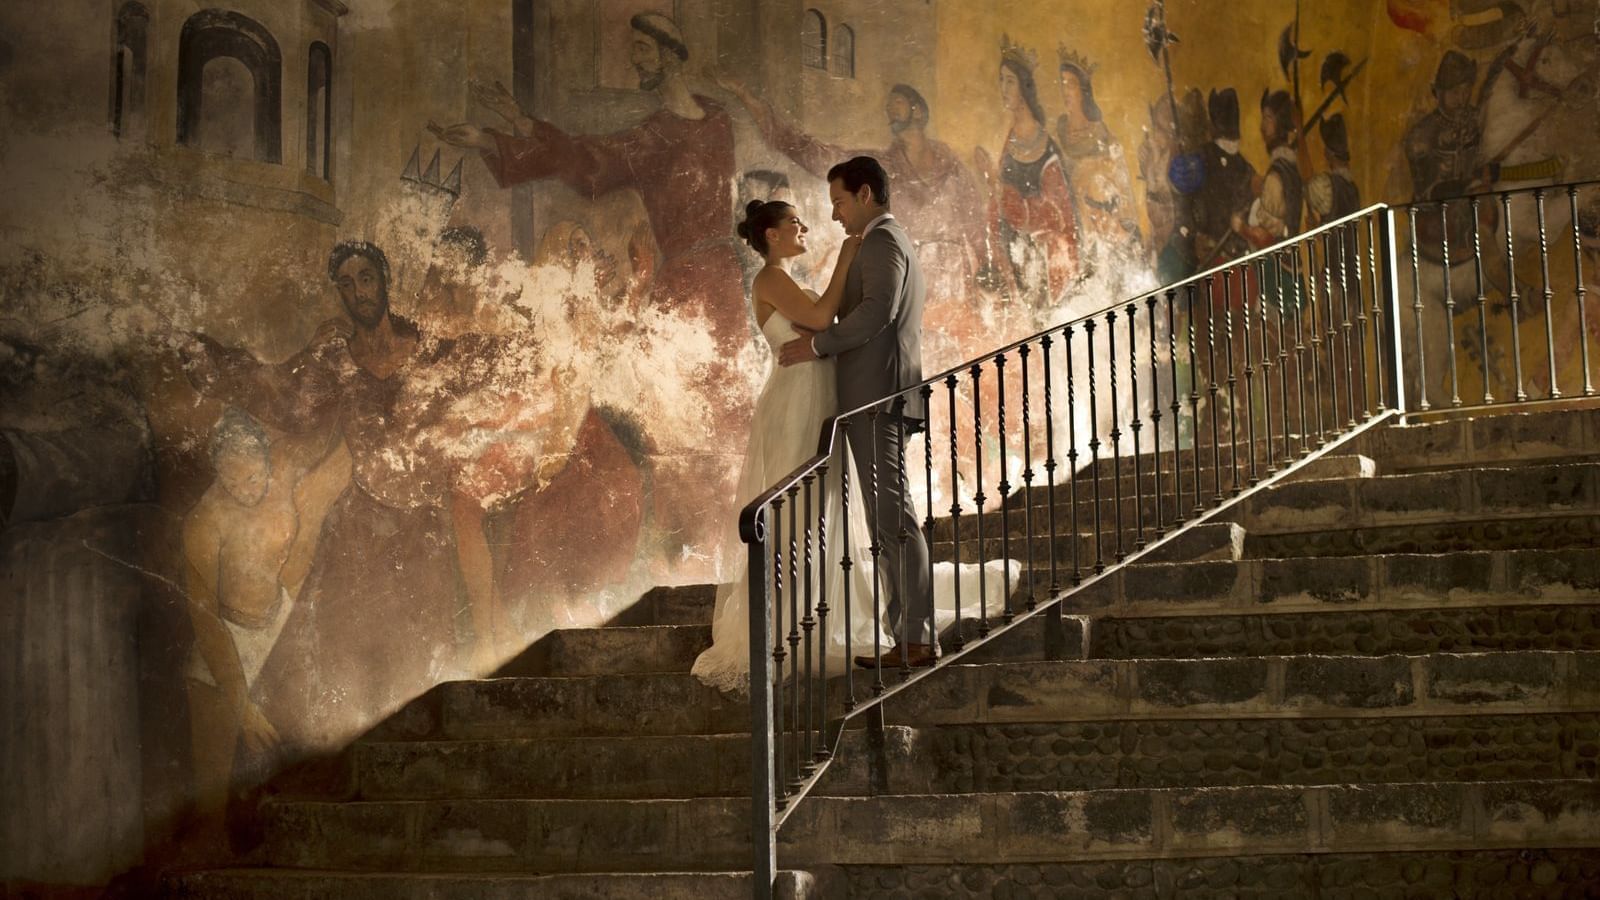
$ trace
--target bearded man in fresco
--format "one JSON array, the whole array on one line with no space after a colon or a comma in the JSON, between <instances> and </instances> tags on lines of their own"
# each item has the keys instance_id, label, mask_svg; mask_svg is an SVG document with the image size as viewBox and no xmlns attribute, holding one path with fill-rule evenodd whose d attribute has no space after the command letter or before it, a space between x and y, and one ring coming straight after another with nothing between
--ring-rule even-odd
<instances>
[{"instance_id":1,"label":"bearded man in fresco","mask_svg":"<svg viewBox=\"0 0 1600 900\"><path fill-rule=\"evenodd\" d=\"M661 258L653 276L648 303L653 307L709 331L722 363L706 366L682 392L683 406L705 424L706 436L735 454L742 453L753 395L739 387L747 378L730 364L752 341L750 316L743 292L743 273L733 241L734 136L731 117L720 103L690 91L682 71L691 54L675 21L653 11L632 17L630 55L642 89L656 95L662 107L635 126L605 135L575 135L523 112L504 86L473 84L476 100L515 126L512 134L462 123L437 131L446 143L477 150L501 187L556 178L592 200L626 188L638 192ZM692 434L653 434L665 454L655 469L654 523L667 560L680 560L715 549L734 489L737 465L702 451L707 442Z\"/></svg>"},{"instance_id":2,"label":"bearded man in fresco","mask_svg":"<svg viewBox=\"0 0 1600 900\"><path fill-rule=\"evenodd\" d=\"M242 409L262 423L289 433L338 432L351 456L350 480L328 513L301 593L254 686L257 702L293 751L325 746L415 696L456 666L457 546L449 508L453 471L435 442L423 439L446 411L448 399L476 387L498 346L496 339L470 334L451 339L432 338L389 309L389 267L381 248L349 240L332 249L328 269L348 316L324 322L307 347L281 364L263 363L243 349L227 347L199 334L183 350L189 378L201 393ZM487 611L472 609L474 622L487 621Z\"/></svg>"}]
</instances>

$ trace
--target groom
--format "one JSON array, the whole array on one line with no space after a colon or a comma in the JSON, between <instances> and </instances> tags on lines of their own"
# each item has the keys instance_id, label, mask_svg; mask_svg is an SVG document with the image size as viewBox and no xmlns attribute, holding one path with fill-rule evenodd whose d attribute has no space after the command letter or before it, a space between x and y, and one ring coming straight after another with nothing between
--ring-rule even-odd
<instances>
[{"instance_id":1,"label":"groom","mask_svg":"<svg viewBox=\"0 0 1600 900\"><path fill-rule=\"evenodd\" d=\"M873 157L859 156L834 166L827 174L833 219L841 224L848 235L862 237L861 247L847 274L838 322L822 331L804 336L783 346L779 361L786 366L821 357L836 357L839 412L855 409L922 381L921 334L925 290L923 276L907 232L889 212L889 184L884 168ZM859 415L848 440L857 473L869 491L873 470L878 474L876 496L868 499L874 541L881 549L877 570L888 589L887 613L899 643L881 658L885 666L931 666L936 656L931 623L932 596L928 568L928 548L918 527L902 473L902 444L907 434L925 427L927 414L919 391L891 401L875 419L875 435ZM871 655L856 657L857 664L871 669L878 661Z\"/></svg>"}]
</instances>

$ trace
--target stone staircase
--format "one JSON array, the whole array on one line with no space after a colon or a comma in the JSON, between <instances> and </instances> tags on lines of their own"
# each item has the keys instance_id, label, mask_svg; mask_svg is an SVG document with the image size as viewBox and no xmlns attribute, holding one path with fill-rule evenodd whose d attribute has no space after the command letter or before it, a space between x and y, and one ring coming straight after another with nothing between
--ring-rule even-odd
<instances>
[{"instance_id":1,"label":"stone staircase","mask_svg":"<svg viewBox=\"0 0 1600 900\"><path fill-rule=\"evenodd\" d=\"M1287 482L1243 498L1226 522L1209 524L1068 596L1059 623L1047 614L1024 620L850 721L834 761L779 834L780 897L1137 897L1600 896L1600 410L1567 410L1374 428ZM169 874L166 894L184 898L749 897L748 708L696 683L687 667L709 640L709 588L654 590L615 624L552 633L493 679L445 684L420 697L311 777L285 784L263 808L265 842L237 868ZM936 553L954 557L956 527L936 523ZM985 552L999 550L1000 515L986 515ZM1025 538L1020 507L1012 509L1013 558ZM1043 488L1013 498L1047 515ZM1065 528L1073 500L1057 487L1057 524ZM977 552L970 517L962 517L963 557ZM1123 460L1124 502L1130 529L1136 502ZM1066 582L1073 539L1054 548ZM1045 565L1049 540L1035 542L1035 566ZM1202 484L1212 486L1210 452L1202 454ZM1094 512L1080 489L1080 524ZM1115 516L1107 486L1100 513ZM1189 492L1193 458L1181 459Z\"/></svg>"}]
</instances>

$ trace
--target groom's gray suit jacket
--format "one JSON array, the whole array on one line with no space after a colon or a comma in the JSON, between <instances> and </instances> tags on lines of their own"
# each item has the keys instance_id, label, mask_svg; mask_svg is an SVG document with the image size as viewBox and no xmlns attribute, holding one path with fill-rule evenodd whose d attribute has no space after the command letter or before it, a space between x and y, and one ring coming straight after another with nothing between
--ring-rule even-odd
<instances>
[{"instance_id":1,"label":"groom's gray suit jacket","mask_svg":"<svg viewBox=\"0 0 1600 900\"><path fill-rule=\"evenodd\" d=\"M920 344L926 286L910 240L898 221L890 217L868 231L847 275L838 323L814 336L813 347L820 355L836 357L837 389L840 412L852 410L923 380ZM903 415L915 425L926 420L926 409L919 391L907 397Z\"/></svg>"}]
</instances>

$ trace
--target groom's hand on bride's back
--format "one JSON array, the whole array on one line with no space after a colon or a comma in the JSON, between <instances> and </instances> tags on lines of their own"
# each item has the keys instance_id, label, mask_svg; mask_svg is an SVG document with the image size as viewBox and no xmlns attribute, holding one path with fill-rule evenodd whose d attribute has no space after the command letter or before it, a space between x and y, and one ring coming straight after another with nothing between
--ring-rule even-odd
<instances>
[{"instance_id":1,"label":"groom's hand on bride's back","mask_svg":"<svg viewBox=\"0 0 1600 900\"><path fill-rule=\"evenodd\" d=\"M810 361L819 358L812 345L812 339L817 332L813 330L794 323L793 327L800 337L785 344L780 350L779 361L782 366L789 366Z\"/></svg>"}]
</instances>

